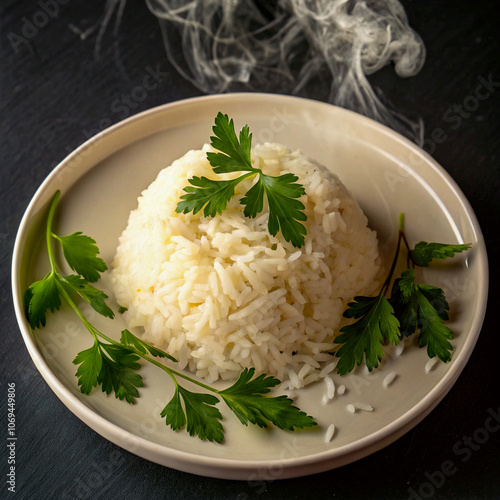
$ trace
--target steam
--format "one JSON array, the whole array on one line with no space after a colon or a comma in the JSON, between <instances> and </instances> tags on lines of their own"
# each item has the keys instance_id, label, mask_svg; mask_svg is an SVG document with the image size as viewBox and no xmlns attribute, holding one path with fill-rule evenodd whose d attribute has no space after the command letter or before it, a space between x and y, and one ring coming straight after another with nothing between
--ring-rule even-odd
<instances>
[{"instance_id":1,"label":"steam","mask_svg":"<svg viewBox=\"0 0 500 500\"><path fill-rule=\"evenodd\" d=\"M425 47L420 37L409 25L404 9L397 0L146 0L149 9L160 21L167 57L180 73L204 93L219 93L238 90L278 91L309 97L321 98L331 103L360 113L391 127L420 145L424 142L422 120L413 121L403 115L369 84L367 76L393 62L395 73L402 77L413 76L419 72L425 60ZM107 0L108 12L127 0Z\"/></svg>"}]
</instances>

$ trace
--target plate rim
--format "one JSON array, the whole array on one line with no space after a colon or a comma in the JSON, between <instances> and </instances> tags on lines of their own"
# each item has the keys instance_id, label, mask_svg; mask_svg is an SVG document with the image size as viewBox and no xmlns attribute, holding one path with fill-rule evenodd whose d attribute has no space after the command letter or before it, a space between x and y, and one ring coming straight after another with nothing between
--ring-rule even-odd
<instances>
[{"instance_id":1,"label":"plate rim","mask_svg":"<svg viewBox=\"0 0 500 500\"><path fill-rule=\"evenodd\" d=\"M320 101L287 95L245 92L194 97L164 104L141 112L115 124L87 140L66 157L49 173L33 195L24 213L17 232L13 249L11 270L13 301L18 325L29 353L36 367L51 389L67 408L88 426L106 439L139 456L162 465L204 476L248 480L249 475L257 470L279 465L282 469L278 479L297 477L328 470L345 465L378 451L396 440L424 419L441 401L453 386L470 358L483 324L487 303L489 280L487 254L483 235L473 208L452 176L426 152L404 137L386 126L355 112ZM20 278L22 245L36 206L57 175L93 143L107 138L134 123L174 108L212 101L219 102L235 100L247 101L261 99L302 102L308 105L334 108L335 112L353 115L365 126L377 129L390 138L399 142L420 156L446 183L460 203L477 238L476 249L484 279L478 286L478 298L472 322L459 356L437 385L423 398L403 415L371 434L343 446L297 458L261 460L239 460L197 455L160 444L132 433L111 422L81 401L65 386L48 365L36 342L24 316ZM124 145L120 145L114 151L120 150Z\"/></svg>"}]
</instances>

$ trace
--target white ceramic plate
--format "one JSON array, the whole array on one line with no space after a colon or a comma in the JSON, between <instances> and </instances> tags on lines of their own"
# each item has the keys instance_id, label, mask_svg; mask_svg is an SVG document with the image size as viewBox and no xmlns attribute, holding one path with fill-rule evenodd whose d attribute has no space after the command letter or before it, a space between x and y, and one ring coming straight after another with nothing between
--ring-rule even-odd
<instances>
[{"instance_id":1,"label":"white ceramic plate","mask_svg":"<svg viewBox=\"0 0 500 500\"><path fill-rule=\"evenodd\" d=\"M201 475L246 480L288 478L324 471L359 459L391 443L422 420L450 390L470 356L482 324L487 296L487 260L483 238L473 211L454 181L424 152L394 132L367 118L323 103L291 97L262 94L231 94L191 99L162 106L133 117L106 130L76 150L51 173L34 196L21 223L14 250L13 269L13 295L20 328L31 357L50 387L70 410L103 437L138 455L166 466ZM382 254L391 260L397 234L398 212L405 212L408 239L414 243L421 240L473 244L473 250L444 264L423 270L421 279L445 289L452 309L450 326L455 333L453 359L449 364L439 363L426 374L427 353L410 344L399 358L390 352L382 367L368 376L361 368L343 378L334 375L335 383L348 387L344 395L335 397L328 405L321 404L324 382L300 391L295 403L318 420L318 430L292 433L273 429L245 428L221 404L226 432L224 445L205 442L168 428L158 414L171 396L171 386L162 370L146 367L141 371L146 384L136 405L129 405L97 390L87 397L79 392L72 362L77 352L90 346L90 335L67 308L49 317L46 327L32 334L23 315L21 294L33 280L42 278L48 268L43 235L47 206L56 189L63 191L55 224L60 235L80 230L96 239L104 259L110 263L119 237L140 192L152 182L160 170L190 149L199 149L209 138L214 118L219 110L233 118L238 129L247 122L256 142L276 141L298 149L334 170L359 201L380 239ZM116 338L123 327L121 318L110 321L88 311L90 320ZM345 407L354 401L371 404L375 411L350 413ZM333 439L327 444L323 436L330 422L337 426ZM393 370L398 376L387 389L381 381Z\"/></svg>"}]
</instances>

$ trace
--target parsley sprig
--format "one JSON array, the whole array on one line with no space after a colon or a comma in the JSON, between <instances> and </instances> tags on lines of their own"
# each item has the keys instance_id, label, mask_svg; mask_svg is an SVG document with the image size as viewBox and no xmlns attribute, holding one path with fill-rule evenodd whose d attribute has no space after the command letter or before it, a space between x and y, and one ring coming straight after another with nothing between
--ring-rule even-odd
<instances>
[{"instance_id":1,"label":"parsley sprig","mask_svg":"<svg viewBox=\"0 0 500 500\"><path fill-rule=\"evenodd\" d=\"M427 353L430 358L437 356L444 362L451 361L452 346L449 341L453 338L453 333L444 323L448 318L449 305L442 289L428 285L415 283L415 266L426 267L434 259L445 259L470 248L470 244L450 244L419 242L411 250L404 232L404 216L400 213L398 241L395 255L388 275L377 297L356 296L343 315L348 318L353 318L357 321L340 329L341 334L335 338L335 343L342 345L335 354L340 358L336 369L340 375L346 374L364 361L370 371L378 366L384 355L382 346L387 343L397 345L403 337L407 337L419 330L418 341L419 348L427 346ZM390 298L387 297L401 250L401 241L407 248L407 268L393 283Z\"/></svg>"},{"instance_id":2,"label":"parsley sprig","mask_svg":"<svg viewBox=\"0 0 500 500\"><path fill-rule=\"evenodd\" d=\"M101 273L107 269L105 262L98 256L99 250L94 239L77 232L65 237L52 232L53 219L60 192L56 191L48 213L45 238L51 270L42 279L31 284L24 294L25 311L30 327L34 330L45 326L47 313L58 311L65 301L83 323L93 338L92 346L76 354L73 363L78 366L76 375L81 392L88 395L98 386L107 394L113 393L119 399L133 404L140 395L138 389L145 384L139 372L141 368L140 359L146 361L165 371L171 378L174 385L174 394L161 413L167 425L174 430L186 429L191 436L197 436L201 439L221 443L224 437L224 429L221 422L222 415L216 405L222 399L244 425L251 423L266 428L270 423L281 429L292 430L317 426L313 418L292 405L292 401L285 396L269 397L270 389L281 383L278 379L265 375L255 376L255 369L245 369L233 385L223 390L216 389L163 364L156 358L163 358L176 363L175 358L135 336L127 329L123 330L119 342L107 336L92 325L78 307L77 301L82 299L102 316L113 319L114 314L105 301L107 295L90 284L98 280ZM66 263L76 274L64 275L59 271L53 249L54 241L60 243ZM209 392L193 392L179 384L181 378Z\"/></svg>"},{"instance_id":3,"label":"parsley sprig","mask_svg":"<svg viewBox=\"0 0 500 500\"><path fill-rule=\"evenodd\" d=\"M185 194L181 196L176 209L177 213L197 213L203 209L203 215L212 217L223 212L234 195L236 186L245 179L257 176L257 181L240 200L246 217L254 218L263 210L266 199L269 213L268 226L269 233L275 237L280 229L284 239L296 247L304 246L304 236L307 231L302 222L307 220L303 204L299 199L305 192L303 186L296 182L299 178L291 173L275 176L264 174L262 170L253 166L251 160L251 146L252 136L247 125L242 128L238 138L235 131L233 120L219 111L212 129L215 135L211 137L211 146L218 152L207 152L207 158L215 174L246 172L232 180L216 180L195 176L187 180L190 185L184 188Z\"/></svg>"}]
</instances>

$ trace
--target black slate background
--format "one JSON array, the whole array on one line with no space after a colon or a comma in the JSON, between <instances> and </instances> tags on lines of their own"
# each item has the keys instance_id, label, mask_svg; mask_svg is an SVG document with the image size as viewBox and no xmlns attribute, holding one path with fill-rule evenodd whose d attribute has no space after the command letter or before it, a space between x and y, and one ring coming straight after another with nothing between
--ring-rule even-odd
<instances>
[{"instance_id":1,"label":"black slate background","mask_svg":"<svg viewBox=\"0 0 500 500\"><path fill-rule=\"evenodd\" d=\"M95 34L82 41L71 28L71 24L83 30L97 22L102 12L102 3L79 0L60 1L58 16L39 29L26 44L13 46L9 33L20 34L25 17L30 20L41 7L37 1L2 0L0 11L0 204L0 267L2 291L0 297L1 410L0 441L1 498L34 499L237 499L370 498L391 499L414 498L480 499L500 498L500 433L492 426L480 444L473 437L482 437L489 411L500 414L498 363L500 347L497 311L499 302L498 269L500 75L497 18L494 1L403 1L412 26L424 39L427 49L427 61L419 75L403 81L387 67L370 78L404 112L421 115L426 125L425 148L453 176L473 206L484 233L490 258L490 299L483 330L469 362L453 389L426 419L398 441L373 455L342 468L310 477L255 484L198 477L156 465L120 449L93 432L61 404L34 367L19 333L12 305L10 282L11 254L17 228L31 196L53 167L77 146L102 129L130 115L167 102L199 95L200 91L184 80L166 60L158 24L141 0L128 0L121 27L115 37L109 29L103 40L99 59L94 56ZM16 424L18 433L15 494L7 490L6 406L8 382L16 383ZM141 82L148 67L158 70L164 81L143 99L119 110L113 102L126 96ZM476 110L465 111L483 77L491 82L490 96L480 102ZM451 461L453 473L446 476L437 473ZM447 139L436 141L436 129L442 129Z\"/></svg>"}]
</instances>

